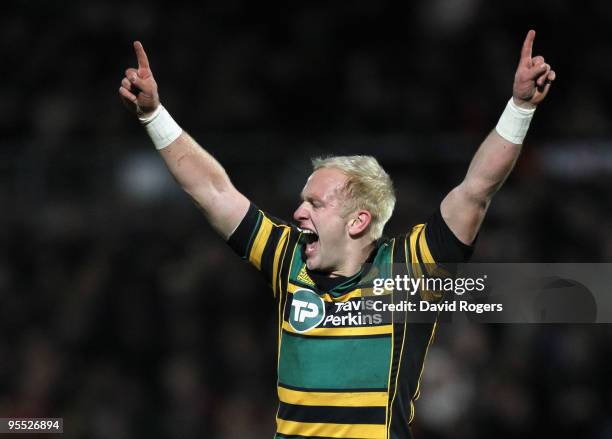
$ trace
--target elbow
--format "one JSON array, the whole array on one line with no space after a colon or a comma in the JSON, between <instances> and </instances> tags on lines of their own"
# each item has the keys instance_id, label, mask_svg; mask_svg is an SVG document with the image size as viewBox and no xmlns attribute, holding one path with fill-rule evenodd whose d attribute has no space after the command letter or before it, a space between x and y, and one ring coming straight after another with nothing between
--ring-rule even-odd
<instances>
[{"instance_id":1,"label":"elbow","mask_svg":"<svg viewBox=\"0 0 612 439\"><path fill-rule=\"evenodd\" d=\"M195 151L187 150L171 161L170 169L177 182L183 190L192 196L197 193L210 193L211 197L215 193L222 193L230 190L231 184L227 175L221 166L202 157L199 151Z\"/></svg>"},{"instance_id":2,"label":"elbow","mask_svg":"<svg viewBox=\"0 0 612 439\"><path fill-rule=\"evenodd\" d=\"M226 174L209 173L208 175L202 175L195 178L185 179L178 182L183 190L193 198L199 200L212 200L221 199L227 195L233 188L233 187Z\"/></svg>"},{"instance_id":3,"label":"elbow","mask_svg":"<svg viewBox=\"0 0 612 439\"><path fill-rule=\"evenodd\" d=\"M186 185L182 185L182 188L196 203L207 215L220 209L227 203L227 200L231 199L236 191L232 184L227 180L220 178L218 182L213 179L200 182L199 184Z\"/></svg>"},{"instance_id":4,"label":"elbow","mask_svg":"<svg viewBox=\"0 0 612 439\"><path fill-rule=\"evenodd\" d=\"M493 197L501 185L481 180L476 180L472 179L463 181L456 189L461 192L461 197L468 200L473 204L480 206L484 209L486 209L490 203Z\"/></svg>"}]
</instances>

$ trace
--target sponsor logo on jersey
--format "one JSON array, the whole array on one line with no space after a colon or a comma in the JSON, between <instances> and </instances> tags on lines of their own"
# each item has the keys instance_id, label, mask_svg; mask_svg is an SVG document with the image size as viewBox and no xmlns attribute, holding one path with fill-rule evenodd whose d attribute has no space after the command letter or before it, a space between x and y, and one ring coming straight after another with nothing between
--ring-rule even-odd
<instances>
[{"instance_id":1,"label":"sponsor logo on jersey","mask_svg":"<svg viewBox=\"0 0 612 439\"><path fill-rule=\"evenodd\" d=\"M323 299L311 290L305 289L298 289L293 294L291 305L289 323L296 332L303 333L308 331L318 326L323 320L325 316L325 307Z\"/></svg>"}]
</instances>

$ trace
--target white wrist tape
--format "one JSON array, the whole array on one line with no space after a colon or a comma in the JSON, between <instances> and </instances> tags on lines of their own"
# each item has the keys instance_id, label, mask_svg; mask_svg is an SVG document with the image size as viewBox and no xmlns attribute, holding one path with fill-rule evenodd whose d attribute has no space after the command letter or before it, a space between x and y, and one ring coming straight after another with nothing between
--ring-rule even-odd
<instances>
[{"instance_id":1,"label":"white wrist tape","mask_svg":"<svg viewBox=\"0 0 612 439\"><path fill-rule=\"evenodd\" d=\"M496 129L497 133L505 139L514 144L522 144L527 133L531 121L536 108L530 109L521 108L514 104L513 99L511 97L497 124Z\"/></svg>"},{"instance_id":2,"label":"white wrist tape","mask_svg":"<svg viewBox=\"0 0 612 439\"><path fill-rule=\"evenodd\" d=\"M174 120L164 107L160 104L152 114L146 117L139 117L140 122L145 128L157 150L161 150L170 144L179 137L182 132L181 128Z\"/></svg>"}]
</instances>

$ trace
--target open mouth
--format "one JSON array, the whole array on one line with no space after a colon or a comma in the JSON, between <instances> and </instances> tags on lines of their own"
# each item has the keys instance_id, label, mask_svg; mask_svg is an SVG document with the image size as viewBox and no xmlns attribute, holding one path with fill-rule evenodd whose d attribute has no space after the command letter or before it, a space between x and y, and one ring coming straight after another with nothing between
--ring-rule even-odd
<instances>
[{"instance_id":1,"label":"open mouth","mask_svg":"<svg viewBox=\"0 0 612 439\"><path fill-rule=\"evenodd\" d=\"M313 230L303 228L299 228L303 235L305 242L305 253L307 257L311 256L318 250L319 246L319 236Z\"/></svg>"}]
</instances>

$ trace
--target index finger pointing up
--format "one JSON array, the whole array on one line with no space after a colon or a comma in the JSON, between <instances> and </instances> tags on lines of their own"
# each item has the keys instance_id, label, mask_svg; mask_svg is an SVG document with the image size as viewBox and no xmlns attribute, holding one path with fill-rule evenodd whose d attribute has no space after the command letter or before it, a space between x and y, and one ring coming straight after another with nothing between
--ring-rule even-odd
<instances>
[{"instance_id":1,"label":"index finger pointing up","mask_svg":"<svg viewBox=\"0 0 612 439\"><path fill-rule=\"evenodd\" d=\"M135 41L133 45L134 45L134 47L138 63L138 67L141 68L149 68L149 64L147 56L142 45L139 41Z\"/></svg>"},{"instance_id":2,"label":"index finger pointing up","mask_svg":"<svg viewBox=\"0 0 612 439\"><path fill-rule=\"evenodd\" d=\"M533 43L535 38L535 30L530 30L527 35L523 44L521 52L521 62L531 61Z\"/></svg>"}]
</instances>

